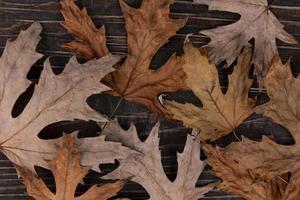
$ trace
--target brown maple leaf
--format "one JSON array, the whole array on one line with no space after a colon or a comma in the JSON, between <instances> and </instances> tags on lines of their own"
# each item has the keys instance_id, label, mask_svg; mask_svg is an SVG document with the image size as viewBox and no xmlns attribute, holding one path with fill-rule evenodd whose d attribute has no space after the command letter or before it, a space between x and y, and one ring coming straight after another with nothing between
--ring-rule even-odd
<instances>
[{"instance_id":1,"label":"brown maple leaf","mask_svg":"<svg viewBox=\"0 0 300 200\"><path fill-rule=\"evenodd\" d=\"M248 91L250 88L253 81L248 78L249 69L248 68L251 57L251 49L247 47L240 56L232 74L229 77L229 85L226 94L223 95L219 81L218 72L215 65L209 63L208 59L204 51L193 47L191 43L187 43L184 48L185 52L184 58L185 62L183 69L187 75L186 84L202 102L203 107L201 108L189 103L184 104L173 102L167 102L166 106L173 114L176 119L183 121L185 126L198 129L201 131L199 135L199 140L215 140L231 132L243 122L253 111L254 101L248 98Z\"/></svg>"},{"instance_id":2,"label":"brown maple leaf","mask_svg":"<svg viewBox=\"0 0 300 200\"><path fill-rule=\"evenodd\" d=\"M175 20L169 18L169 7L172 1L168 0L144 0L140 8L136 9L127 5L124 1L120 0L120 4L124 15L128 37L128 54L127 58L122 66L116 66L117 70L105 77L104 82L115 91L112 94L120 96L129 101L143 105L156 114L171 118L171 114L162 106L157 97L160 93L174 92L182 89L186 89L184 82L185 75L182 69L183 62L182 58L173 54L170 58L163 66L156 70L149 69L152 58L162 45L168 42L169 38L175 35L177 30L184 26L186 19ZM90 25L91 20L87 15L85 10L79 11L75 4L69 0L62 0L62 11L66 21L63 26L76 37L80 39L71 43L77 45L68 45L72 51L78 52L87 58L92 57L100 57L104 55L106 51L100 51L96 48L106 49L105 41L103 32L94 30L94 25ZM89 35L94 35L95 32L101 32L99 41ZM78 14L74 14L72 10L77 10ZM93 47L92 43L98 47ZM80 30L86 30L81 32Z\"/></svg>"},{"instance_id":3,"label":"brown maple leaf","mask_svg":"<svg viewBox=\"0 0 300 200\"><path fill-rule=\"evenodd\" d=\"M37 23L33 23L26 31L22 31L15 41L8 41L0 60L0 149L12 162L33 172L35 164L46 168L49 166L44 160L51 160L55 155L55 144L60 143L61 139L43 140L37 136L42 129L48 125L65 120L72 120L76 119L89 120L93 120L101 122L106 122L107 118L97 113L87 105L86 99L93 94L109 90L109 88L99 82L101 78L113 70L112 66L120 59L116 56L109 55L98 60L92 60L82 65L78 63L75 57L70 60L61 74L55 75L52 71L49 60L45 61L44 68L39 79L39 83L35 86L33 94L25 108L17 117L13 117L11 113L19 97L29 86L32 82L27 79L26 75L34 63L43 56L36 52L36 47L40 39L41 25ZM99 163L114 162L114 159L121 158L129 152L119 144L113 143L105 143L103 135L92 139L88 138L78 139L79 150L82 152L82 164L90 166L95 170L99 171ZM101 156L91 156L90 147ZM116 149L120 154L112 154L112 151L116 152ZM112 145L114 149L109 151Z\"/></svg>"},{"instance_id":4,"label":"brown maple leaf","mask_svg":"<svg viewBox=\"0 0 300 200\"><path fill-rule=\"evenodd\" d=\"M80 196L75 197L75 192L77 187L80 182L88 172L90 168L81 166L80 162L81 158L80 153L77 147L76 140L69 135L64 135L62 140L62 144L56 147L56 154L57 154L55 159L47 162L53 174L55 179L56 189L55 193L51 192L43 181L28 170L18 167L17 168L19 172L23 179L23 181L26 186L28 194L33 197L37 200L44 200L48 199L55 200L105 200L116 195L117 192L122 189L124 185L124 181L118 181L114 183L108 184L101 186L93 186L86 192Z\"/></svg>"},{"instance_id":5,"label":"brown maple leaf","mask_svg":"<svg viewBox=\"0 0 300 200\"><path fill-rule=\"evenodd\" d=\"M295 145L284 145L278 144L265 136L263 137L262 141L258 142L243 138L241 142L237 142L229 145L222 151L222 156L227 161L222 163L223 167L228 167L228 160L234 160L239 167L246 171L251 171L255 181L262 182L269 182L281 176L282 174L291 173L291 177L286 184L286 188L282 194L282 200L291 199L296 200L300 197L299 177L300 161L299 163L300 151L299 145L300 125L299 107L300 85L300 78L293 77L289 64L283 65L280 60L279 56L275 56L269 71L264 81L270 101L263 105L257 107L255 111L270 117L276 122L284 126L289 130L295 141ZM206 150L209 161L212 154L217 155L216 151L221 151L218 149L214 149L211 147ZM216 166L216 162L212 161L212 166ZM235 172L233 169L233 175Z\"/></svg>"},{"instance_id":6,"label":"brown maple leaf","mask_svg":"<svg viewBox=\"0 0 300 200\"><path fill-rule=\"evenodd\" d=\"M66 44L63 44L62 47L70 50L79 54L83 56L88 60L95 58L100 58L104 56L109 54L109 50L108 50L106 45L105 28L104 26L98 29L96 27L87 13L87 9L80 10L73 0L63 0L59 3L61 3L61 12L65 20L61 25L69 32L72 33L76 40Z\"/></svg>"},{"instance_id":7,"label":"brown maple leaf","mask_svg":"<svg viewBox=\"0 0 300 200\"><path fill-rule=\"evenodd\" d=\"M272 59L278 52L276 44L276 39L292 44L296 44L298 43L294 37L289 34L284 30L282 25L271 11L270 9L273 5L268 5L268 0L238 0L240 1L232 0L193 0L198 3L208 5L210 10L215 10L232 12L240 14L241 18L238 22L222 27L218 27L214 29L201 31L201 33L210 37L211 41L207 46L209 50L208 54L211 61L217 64L225 60L226 60L229 67L233 63L240 53L242 48L253 38L255 39L255 46L253 60L255 68L255 71L259 79L263 78L268 71Z\"/></svg>"},{"instance_id":8,"label":"brown maple leaf","mask_svg":"<svg viewBox=\"0 0 300 200\"><path fill-rule=\"evenodd\" d=\"M106 135L107 140L120 143L134 152L125 159L120 159L120 166L114 171L103 177L103 178L114 179L125 179L129 178L133 181L142 185L150 195L150 199L155 200L181 200L185 199L192 200L197 200L202 197L213 188L215 184L211 184L201 187L196 187L195 185L206 164L205 160L200 160L200 143L194 140L193 136L189 135L186 142L185 147L183 152L177 154L178 170L175 181L171 182L165 174L161 161L161 157L159 147L159 124L155 124L146 141L142 142L138 137L135 126L133 125L126 131L121 128L116 120L109 123L103 133Z\"/></svg>"}]
</instances>

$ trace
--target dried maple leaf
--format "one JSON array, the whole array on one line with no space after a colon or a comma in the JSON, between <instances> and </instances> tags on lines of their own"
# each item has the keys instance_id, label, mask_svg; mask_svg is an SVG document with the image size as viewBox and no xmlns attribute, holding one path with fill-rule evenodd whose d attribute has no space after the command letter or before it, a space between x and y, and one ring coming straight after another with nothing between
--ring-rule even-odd
<instances>
[{"instance_id":1,"label":"dried maple leaf","mask_svg":"<svg viewBox=\"0 0 300 200\"><path fill-rule=\"evenodd\" d=\"M77 40L66 44L62 45L62 47L70 50L84 56L88 60L95 58L100 58L110 53L108 49L107 50L105 32L105 27L103 26L99 29L96 28L88 14L86 9L80 10L74 2L73 0L61 0L61 12L65 20L62 25L68 32L72 33Z\"/></svg>"},{"instance_id":2,"label":"dried maple leaf","mask_svg":"<svg viewBox=\"0 0 300 200\"><path fill-rule=\"evenodd\" d=\"M126 28L128 36L128 54L127 58L122 66L116 66L117 70L105 77L104 82L114 90L113 94L118 95L129 101L143 105L153 112L171 119L170 113L162 106L157 97L160 93L174 92L181 89L186 89L184 82L185 75L182 69L183 62L182 58L173 54L170 58L163 66L156 70L149 69L151 61L153 57L162 45L168 42L169 38L175 35L177 30L184 26L186 19L174 20L169 18L169 7L172 1L168 0L144 0L140 8L136 9L129 6L124 2L120 0L120 4L125 18ZM105 43L104 34L100 31L96 31L94 25L90 25L91 21L87 15L85 10L80 11L74 3L69 0L62 0L62 12L65 17L66 22L64 24L68 31L80 39L67 46L73 51L78 52L87 58L94 57L98 58L104 55L106 51L100 51L96 48L105 49ZM91 36L94 32L101 32L99 41ZM77 14L72 11L77 10Z\"/></svg>"},{"instance_id":3,"label":"dried maple leaf","mask_svg":"<svg viewBox=\"0 0 300 200\"><path fill-rule=\"evenodd\" d=\"M125 146L135 151L125 159L120 159L120 166L114 171L103 177L105 178L112 179L124 179L131 178L131 180L142 185L150 195L150 199L179 200L187 199L192 200L197 200L213 188L215 184L211 184L198 188L195 185L200 175L206 164L205 161L200 160L200 144L196 141L194 141L192 136L188 136L186 144L183 153L178 153L178 173L174 182L170 181L165 174L162 166L159 145L159 139L158 135L159 127L158 123L153 129L145 142L141 142L137 134L135 126L133 125L126 131L122 129L116 121L110 122L104 131L104 133L109 141L120 142Z\"/></svg>"},{"instance_id":4,"label":"dried maple leaf","mask_svg":"<svg viewBox=\"0 0 300 200\"><path fill-rule=\"evenodd\" d=\"M264 136L261 142L258 142L243 138L241 142L234 143L226 147L226 149L222 151L222 157L227 160L234 160L238 166L242 168L246 171L251 171L256 181L269 181L286 173L291 173L291 177L283 195L282 200L289 199L298 200L300 195L299 180L299 171L300 167L299 159L300 155L299 140L300 127L299 104L298 98L300 93L300 77L296 78L292 75L289 64L283 65L278 56L275 56L269 71L264 81L270 100L269 102L256 108L256 111L272 118L274 121L283 125L290 131L295 141L295 145L281 145ZM216 150L211 149L205 151L209 154L217 154L213 152L220 150ZM216 162L212 162L212 166L216 166ZM224 166L228 165L228 162L223 162Z\"/></svg>"},{"instance_id":5,"label":"dried maple leaf","mask_svg":"<svg viewBox=\"0 0 300 200\"><path fill-rule=\"evenodd\" d=\"M256 74L257 74L259 79L265 76L269 68L272 59L278 52L276 44L276 39L279 39L284 42L292 44L296 44L298 43L294 37L289 34L284 30L282 25L271 11L271 5L268 5L268 0L238 0L240 1L232 0L193 0L198 3L208 5L210 10L215 10L232 12L240 14L241 16L240 20L233 24L209 30L200 31L209 37L210 37L211 41L207 46L209 50L209 59L217 64L226 59L228 65L231 65L240 53L242 48L253 38L255 39L255 47L253 60Z\"/></svg>"},{"instance_id":6,"label":"dried maple leaf","mask_svg":"<svg viewBox=\"0 0 300 200\"><path fill-rule=\"evenodd\" d=\"M187 76L186 82L187 86L191 88L196 96L200 99L203 104L202 108L196 106L192 104L182 104L174 102L167 102L166 106L173 114L176 119L183 121L184 124L189 127L201 130L199 137L200 140L215 140L231 132L252 113L254 104L252 100L248 98L248 91L253 81L248 78L248 68L251 57L251 48L246 48L245 50L240 56L233 72L229 77L229 85L226 94L223 94L219 83L218 72L215 65L209 63L205 53L194 47L189 43L185 45L185 53L184 57L185 61L183 68Z\"/></svg>"},{"instance_id":7,"label":"dried maple leaf","mask_svg":"<svg viewBox=\"0 0 300 200\"><path fill-rule=\"evenodd\" d=\"M122 189L124 185L124 181L118 181L114 183L104 185L99 187L95 186L92 187L86 192L80 196L75 197L75 193L77 186L87 173L88 173L89 169L88 167L84 167L80 165L80 153L78 149L76 144L76 140L69 135L64 135L62 141L62 145L56 147L57 152L55 153L57 154L55 159L47 162L54 176L56 185L56 193L52 193L44 182L28 170L24 169L20 167L17 167L19 172L23 179L23 181L26 186L28 194L33 197L37 200L43 200L47 199L56 200L104 200L109 198L115 196L118 191Z\"/></svg>"},{"instance_id":8,"label":"dried maple leaf","mask_svg":"<svg viewBox=\"0 0 300 200\"><path fill-rule=\"evenodd\" d=\"M44 167L48 167L44 159L51 160L55 154L55 143L59 143L61 139L49 140L43 140L36 136L47 125L64 120L82 119L83 120L95 120L101 122L105 122L108 120L94 111L87 105L86 98L93 94L110 89L99 82L102 77L113 70L112 65L118 61L119 57L109 55L98 60L93 60L82 65L77 62L75 56L70 60L61 74L57 76L53 73L48 59L45 63L45 66L38 83L35 87L34 92L29 102L21 114L14 118L11 113L15 103L19 97L31 83L25 76L31 67L42 55L35 51L37 45L40 39L41 25L37 23L33 23L33 25L25 31L22 31L15 41L8 41L0 62L0 149L12 162L33 172L35 164ZM92 139L83 139L78 141L80 148L83 153L82 157L84 162L96 169L101 161L107 161L114 162L114 154L108 155L107 150L113 145L122 152L117 158L121 158L126 154L126 150L118 144L108 144L100 146L104 141L103 136ZM91 156L88 147L93 146L100 152L106 151L106 158Z\"/></svg>"}]
</instances>

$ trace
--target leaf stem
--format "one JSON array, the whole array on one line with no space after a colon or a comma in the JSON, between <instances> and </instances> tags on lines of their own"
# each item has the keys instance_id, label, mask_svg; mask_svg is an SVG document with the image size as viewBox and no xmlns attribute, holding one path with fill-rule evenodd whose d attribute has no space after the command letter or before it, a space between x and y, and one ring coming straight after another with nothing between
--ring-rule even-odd
<instances>
[{"instance_id":1,"label":"leaf stem","mask_svg":"<svg viewBox=\"0 0 300 200\"><path fill-rule=\"evenodd\" d=\"M236 139L240 142L241 142L241 140L236 133L234 129L233 128L233 133Z\"/></svg>"},{"instance_id":2,"label":"leaf stem","mask_svg":"<svg viewBox=\"0 0 300 200\"><path fill-rule=\"evenodd\" d=\"M283 182L287 184L290 184L280 176L275 176L278 178Z\"/></svg>"},{"instance_id":3,"label":"leaf stem","mask_svg":"<svg viewBox=\"0 0 300 200\"><path fill-rule=\"evenodd\" d=\"M269 4L268 8L272 7L278 0L274 0L273 2Z\"/></svg>"},{"instance_id":4,"label":"leaf stem","mask_svg":"<svg viewBox=\"0 0 300 200\"><path fill-rule=\"evenodd\" d=\"M111 113L108 118L108 122L104 122L106 123L100 128L102 129L100 133L101 134L107 126L107 125L112 119L116 113L122 102L124 98L125 97L121 97L118 101L115 107Z\"/></svg>"}]
</instances>

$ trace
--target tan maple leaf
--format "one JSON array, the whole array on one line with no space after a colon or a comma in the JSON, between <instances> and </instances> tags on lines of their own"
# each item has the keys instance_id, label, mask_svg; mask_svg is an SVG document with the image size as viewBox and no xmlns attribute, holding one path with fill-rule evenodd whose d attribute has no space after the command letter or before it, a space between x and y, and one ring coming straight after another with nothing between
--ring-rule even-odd
<instances>
[{"instance_id":1,"label":"tan maple leaf","mask_svg":"<svg viewBox=\"0 0 300 200\"><path fill-rule=\"evenodd\" d=\"M75 56L70 60L61 74L56 76L52 71L49 60L47 60L38 83L35 87L34 92L29 102L21 114L16 117L12 117L12 110L18 98L27 88L32 83L25 77L31 67L42 55L36 52L36 47L40 39L41 25L37 23L33 23L26 31L22 31L15 41L8 41L5 49L0 60L0 149L12 162L33 172L35 165L41 166L47 168L47 164L44 160L51 160L55 154L55 144L60 142L60 139L48 140L43 140L36 136L45 127L50 124L64 120L82 119L83 120L95 120L101 122L107 122L106 118L92 110L86 102L86 98L92 94L107 91L109 88L100 83L100 79L113 70L112 65L120 59L116 56L109 55L98 60L92 60L82 65L77 62ZM108 154L108 150L113 146L121 152L116 158L121 158L126 155L126 150L119 144L104 143L104 137L100 136L92 139L88 138L78 140L80 151L82 151L83 164L89 163L88 165L99 171L99 163L106 161L114 162L114 154ZM88 148L93 146L95 151L101 152L105 153L105 157L97 156L91 156Z\"/></svg>"},{"instance_id":2,"label":"tan maple leaf","mask_svg":"<svg viewBox=\"0 0 300 200\"><path fill-rule=\"evenodd\" d=\"M262 141L258 142L243 138L241 142L234 143L226 147L222 152L222 157L227 160L234 160L240 168L242 168L246 171L251 171L254 177L253 180L258 181L265 181L267 182L281 176L282 174L291 173L291 177L282 196L281 200L290 199L296 200L300 197L299 180L299 168L300 170L299 159L300 155L299 140L300 120L299 111L300 77L294 78L291 72L289 63L285 65L282 64L279 56L275 56L269 71L264 81L270 101L263 105L257 107L256 111L270 117L276 122L288 128L295 141L295 145L280 145L265 136L263 137ZM209 154L217 150L210 149L209 151L206 150ZM226 168L227 162L223 162L223 163ZM216 165L215 161L212 166Z\"/></svg>"},{"instance_id":3,"label":"tan maple leaf","mask_svg":"<svg viewBox=\"0 0 300 200\"><path fill-rule=\"evenodd\" d=\"M103 133L107 136L108 141L119 142L125 146L135 151L125 159L120 159L120 166L114 171L103 177L103 178L114 179L124 179L131 178L131 180L142 185L150 195L150 199L177 200L183 200L187 199L192 200L197 200L213 188L215 184L211 184L201 187L196 187L195 185L206 164L205 161L200 160L200 144L192 138L194 136L188 136L184 151L177 154L178 168L178 172L175 181L171 182L165 174L161 161L161 157L159 147L159 139L158 135L159 129L159 124L155 125L145 142L141 142L137 134L135 126L133 125L126 131L120 127L117 121L114 121L109 123Z\"/></svg>"},{"instance_id":4,"label":"tan maple leaf","mask_svg":"<svg viewBox=\"0 0 300 200\"><path fill-rule=\"evenodd\" d=\"M185 126L201 130L199 137L200 140L215 140L230 133L250 115L253 111L254 102L248 98L248 90L250 89L252 82L248 77L249 70L248 69L251 57L251 49L247 47L240 56L232 74L229 77L229 85L226 94L223 94L219 83L218 72L215 65L209 63L208 59L203 51L193 47L191 43L187 43L184 48L185 52L184 58L185 62L183 69L187 75L186 84L202 102L203 106L202 108L196 106L190 103L183 104L174 102L167 102L165 107L171 111L176 119L183 121Z\"/></svg>"},{"instance_id":5,"label":"tan maple leaf","mask_svg":"<svg viewBox=\"0 0 300 200\"><path fill-rule=\"evenodd\" d=\"M174 20L169 18L169 7L172 1L168 0L144 0L140 8L136 9L127 5L124 1L120 0L120 5L124 15L128 37L128 54L127 58L122 66L116 66L117 70L105 77L104 82L115 91L112 94L121 96L127 100L136 103L146 106L151 111L171 119L171 114L162 106L157 97L160 93L174 92L178 90L185 89L184 81L185 75L182 69L183 62L182 58L173 54L170 58L163 66L156 70L149 69L151 61L153 57L162 45L168 42L169 38L175 35L177 30L183 27L186 22L185 19ZM62 12L65 18L64 27L78 39L67 46L70 50L81 53L85 58L95 57L99 58L108 52L102 51L98 49L106 49L103 28L97 31L94 25L91 25L91 20L87 15L85 10L79 12L79 8L71 0L62 0ZM73 10L78 11L75 14ZM96 39L97 36L102 39Z\"/></svg>"},{"instance_id":6,"label":"tan maple leaf","mask_svg":"<svg viewBox=\"0 0 300 200\"><path fill-rule=\"evenodd\" d=\"M242 48L253 38L255 39L255 47L253 59L256 73L259 79L263 78L266 74L269 68L272 59L278 52L276 44L276 38L286 43L294 44L298 43L295 38L286 32L283 28L284 27L270 10L273 5L268 5L268 0L238 0L240 1L232 0L193 0L198 3L208 5L210 10L226 11L240 14L241 18L236 23L221 27L213 28L215 29L201 31L201 33L208 36L212 41L206 46L209 50L208 54L211 61L218 64L226 59L228 66L233 63L240 53Z\"/></svg>"},{"instance_id":7,"label":"tan maple leaf","mask_svg":"<svg viewBox=\"0 0 300 200\"><path fill-rule=\"evenodd\" d=\"M75 197L75 192L77 187L80 182L88 172L90 168L81 166L80 162L81 158L80 153L77 147L76 140L69 135L64 135L62 141L62 145L56 147L56 156L54 160L47 161L50 168L54 176L55 180L56 188L56 192L54 193L50 191L45 183L34 174L28 170L18 167L17 168L21 175L26 186L28 194L33 197L37 200L44 200L48 199L55 200L105 200L116 195L117 192L122 189L124 185L124 181L118 181L110 184L106 184L100 187L96 186L91 187L89 190L80 196Z\"/></svg>"}]
</instances>

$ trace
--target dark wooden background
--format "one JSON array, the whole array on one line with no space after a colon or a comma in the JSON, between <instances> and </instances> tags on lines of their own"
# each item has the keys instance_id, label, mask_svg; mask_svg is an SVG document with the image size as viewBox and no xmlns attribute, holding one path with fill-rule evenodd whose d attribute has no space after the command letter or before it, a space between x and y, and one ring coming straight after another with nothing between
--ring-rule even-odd
<instances>
[{"instance_id":1,"label":"dark wooden background","mask_svg":"<svg viewBox=\"0 0 300 200\"><path fill-rule=\"evenodd\" d=\"M26 28L32 21L39 21L44 26L43 38L37 50L50 58L55 73L60 73L64 65L73 54L60 48L60 44L70 41L70 37L59 24L62 19L59 10L59 0L0 0L0 47L2 52L7 39L16 37L20 30ZM175 4L171 8L173 18L189 17L187 25L166 45L158 52L153 61L153 68L159 67L174 52L182 53L182 44L186 35L190 33L195 33L191 38L192 42L199 46L206 44L210 39L197 33L201 30L232 23L239 19L239 15L226 12L208 11L206 6L194 4L191 0L175 0ZM166 173L171 180L175 179L177 171L176 152L183 150L187 134L191 130L183 127L178 123L171 123L157 117L139 106L123 101L116 115L124 128L128 127L129 122L134 122L138 129L140 138L144 140L154 124L158 120L162 121L161 132L161 140L160 144L162 155L162 161ZM85 6L95 22L98 26L106 24L109 50L118 54L126 54L126 33L124 27L124 21L117 0L84 0L77 1L78 5ZM253 139L260 139L262 134L272 134L277 142L288 145L294 142L285 128L275 124L270 120L254 114L237 129L237 133L245 135ZM1 153L0 168L0 199L7 200L13 199L23 200L32 199L26 195L25 188L18 179L12 164ZM300 0L277 0L271 9L285 26L287 31L300 40ZM53 124L46 128L38 135L44 139L49 134L53 137L59 137L62 131L70 132L76 129L81 129L81 136L93 135L97 131L97 127L94 122L69 122L67 126L60 124ZM284 62L291 58L291 63L294 74L297 75L300 71L300 47L286 45L278 40L279 51ZM87 101L96 111L108 114L113 110L118 99L103 94L90 97ZM130 181L117 197L137 199L147 199L148 195L141 186ZM232 195L223 193L214 189L203 198L209 200L237 200L242 198ZM78 186L78 194L84 192L92 184L104 182L98 178L102 175L91 172L85 179L88 186ZM187 101L200 104L191 92L180 92L176 94L169 94L168 98L174 98L180 101ZM264 90L259 90L255 83L250 92L250 96L257 99L258 105L268 100ZM199 186L219 180L209 174L209 166L199 178L197 185ZM33 82L37 82L43 63L38 61L27 75ZM226 92L227 82L227 74L231 72L233 68L225 69L219 66L220 82ZM38 169L39 173L53 190L55 184L49 172L43 169ZM225 146L235 139L231 135L219 140L218 145ZM104 171L111 171L118 163L109 165L100 165ZM128 3L136 7L140 5L141 0L128 0ZM29 93L34 88L30 87Z\"/></svg>"}]
</instances>

